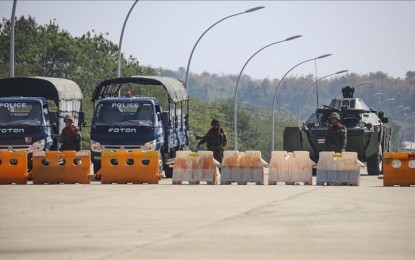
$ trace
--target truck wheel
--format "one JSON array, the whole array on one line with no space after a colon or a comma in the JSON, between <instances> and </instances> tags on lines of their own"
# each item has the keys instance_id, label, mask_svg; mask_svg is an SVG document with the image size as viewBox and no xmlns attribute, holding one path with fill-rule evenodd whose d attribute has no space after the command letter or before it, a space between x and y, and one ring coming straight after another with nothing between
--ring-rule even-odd
<instances>
[{"instance_id":1,"label":"truck wheel","mask_svg":"<svg viewBox=\"0 0 415 260\"><path fill-rule=\"evenodd\" d=\"M367 159L367 169L368 175L379 175L381 172L381 162L380 153L378 152L374 154Z\"/></svg>"}]
</instances>

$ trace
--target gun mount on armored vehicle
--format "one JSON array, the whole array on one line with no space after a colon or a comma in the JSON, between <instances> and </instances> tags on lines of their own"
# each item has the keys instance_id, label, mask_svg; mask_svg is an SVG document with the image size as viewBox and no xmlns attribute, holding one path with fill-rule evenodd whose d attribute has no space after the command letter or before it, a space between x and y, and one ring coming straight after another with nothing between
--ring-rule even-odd
<instances>
[{"instance_id":1,"label":"gun mount on armored vehicle","mask_svg":"<svg viewBox=\"0 0 415 260\"><path fill-rule=\"evenodd\" d=\"M319 152L324 150L325 137L329 121L328 118L332 112L336 112L340 114L341 118L341 124L347 127L347 142L346 151L356 152L360 161L367 162L367 170L369 175L379 175L382 170L382 155L384 151L389 151L390 137L390 127L388 124L388 118L384 116L384 111L376 111L368 107L362 99L354 97L354 87L347 86L342 88L343 98L333 98L329 105L323 105L323 108L317 108L315 112L307 120L301 128L297 127L287 127L284 131L284 138L283 142L284 150L289 151L309 151L311 159L317 162L319 158Z\"/></svg>"}]
</instances>

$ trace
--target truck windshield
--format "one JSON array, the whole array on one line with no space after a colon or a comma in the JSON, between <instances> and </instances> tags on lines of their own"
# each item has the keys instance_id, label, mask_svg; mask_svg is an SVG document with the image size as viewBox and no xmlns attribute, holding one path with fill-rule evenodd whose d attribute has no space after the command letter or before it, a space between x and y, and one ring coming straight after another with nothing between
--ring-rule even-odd
<instances>
[{"instance_id":1,"label":"truck windshield","mask_svg":"<svg viewBox=\"0 0 415 260\"><path fill-rule=\"evenodd\" d=\"M95 122L97 124L125 125L129 125L134 124L134 125L151 126L154 124L155 117L154 114L154 106L148 103L118 102L114 102L112 103L104 103L98 104L96 111Z\"/></svg>"},{"instance_id":2,"label":"truck windshield","mask_svg":"<svg viewBox=\"0 0 415 260\"><path fill-rule=\"evenodd\" d=\"M41 125L42 119L42 112L40 104L36 102L26 102L18 101L14 102L8 101L0 101L0 125L17 125L21 124L26 125Z\"/></svg>"}]
</instances>

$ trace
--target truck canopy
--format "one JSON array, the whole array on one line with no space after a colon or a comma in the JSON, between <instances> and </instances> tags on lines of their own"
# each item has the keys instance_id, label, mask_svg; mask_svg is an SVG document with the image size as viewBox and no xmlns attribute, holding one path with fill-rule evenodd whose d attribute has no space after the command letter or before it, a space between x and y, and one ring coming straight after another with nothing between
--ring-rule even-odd
<instances>
[{"instance_id":1,"label":"truck canopy","mask_svg":"<svg viewBox=\"0 0 415 260\"><path fill-rule=\"evenodd\" d=\"M94 92L92 96L92 101L94 102L99 99L107 97L118 97L119 91L123 84L134 83L144 85L149 85L162 86L167 92L169 96L170 101L174 103L180 102L188 99L188 95L187 90L182 82L174 78L167 77L153 76L133 76L129 77L122 77L110 79L103 81L96 87Z\"/></svg>"},{"instance_id":2,"label":"truck canopy","mask_svg":"<svg viewBox=\"0 0 415 260\"><path fill-rule=\"evenodd\" d=\"M16 77L12 78L6 78L0 79L0 97L20 96L27 97L44 97L47 99L53 100L58 106L59 100L82 100L83 95L79 87L76 83L72 81L67 79L48 77Z\"/></svg>"}]
</instances>

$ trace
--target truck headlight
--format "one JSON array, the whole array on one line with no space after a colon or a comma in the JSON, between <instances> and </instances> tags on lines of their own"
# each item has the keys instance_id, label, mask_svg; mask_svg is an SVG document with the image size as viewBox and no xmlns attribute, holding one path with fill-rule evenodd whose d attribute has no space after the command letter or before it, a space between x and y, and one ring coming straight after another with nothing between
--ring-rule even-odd
<instances>
[{"instance_id":1,"label":"truck headlight","mask_svg":"<svg viewBox=\"0 0 415 260\"><path fill-rule=\"evenodd\" d=\"M91 151L96 152L101 152L103 150L101 144L98 142L92 140L90 141L91 145Z\"/></svg>"},{"instance_id":2,"label":"truck headlight","mask_svg":"<svg viewBox=\"0 0 415 260\"><path fill-rule=\"evenodd\" d=\"M156 146L156 140L151 140L153 141L148 142L143 145L142 150L155 150Z\"/></svg>"},{"instance_id":3,"label":"truck headlight","mask_svg":"<svg viewBox=\"0 0 415 260\"><path fill-rule=\"evenodd\" d=\"M45 146L45 140L40 140L36 142L32 144L32 145L30 149L31 152L38 152L43 150Z\"/></svg>"},{"instance_id":4,"label":"truck headlight","mask_svg":"<svg viewBox=\"0 0 415 260\"><path fill-rule=\"evenodd\" d=\"M316 128L320 127L320 122L316 121L314 124L314 125Z\"/></svg>"}]
</instances>

